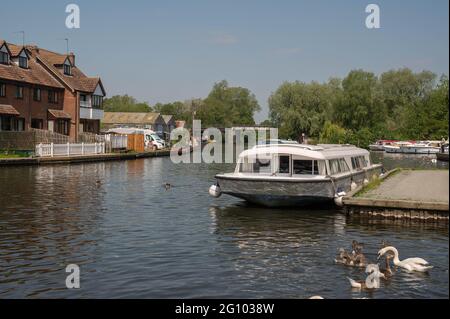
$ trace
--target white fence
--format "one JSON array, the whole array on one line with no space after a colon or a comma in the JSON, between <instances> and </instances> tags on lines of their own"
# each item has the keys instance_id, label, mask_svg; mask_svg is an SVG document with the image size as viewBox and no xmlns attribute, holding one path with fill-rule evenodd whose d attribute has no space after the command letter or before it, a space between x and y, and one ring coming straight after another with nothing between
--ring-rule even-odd
<instances>
[{"instance_id":1,"label":"white fence","mask_svg":"<svg viewBox=\"0 0 450 319\"><path fill-rule=\"evenodd\" d=\"M52 144L54 143L46 144L41 144L36 145L36 156L41 157L71 156L78 155L82 155L105 154L105 143L82 143L76 144L72 143L62 144Z\"/></svg>"}]
</instances>

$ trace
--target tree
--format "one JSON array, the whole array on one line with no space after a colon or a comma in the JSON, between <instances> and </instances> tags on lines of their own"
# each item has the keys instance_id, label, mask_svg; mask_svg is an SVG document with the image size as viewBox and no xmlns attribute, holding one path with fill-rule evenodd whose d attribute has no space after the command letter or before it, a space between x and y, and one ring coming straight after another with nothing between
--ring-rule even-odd
<instances>
[{"instance_id":1,"label":"tree","mask_svg":"<svg viewBox=\"0 0 450 319\"><path fill-rule=\"evenodd\" d=\"M341 126L347 129L358 130L365 127L372 127L377 123L381 121L384 114L383 105L377 99L377 78L373 73L360 70L355 70L350 72L342 82L343 94L336 102L334 109L334 120Z\"/></svg>"},{"instance_id":2,"label":"tree","mask_svg":"<svg viewBox=\"0 0 450 319\"><path fill-rule=\"evenodd\" d=\"M186 121L191 117L190 112L191 114L190 110L185 103L179 101L175 101L177 102L162 104L163 103L158 103L154 105L154 109L155 111L164 115L173 115L176 120L182 120Z\"/></svg>"},{"instance_id":3,"label":"tree","mask_svg":"<svg viewBox=\"0 0 450 319\"><path fill-rule=\"evenodd\" d=\"M435 85L436 75L428 71L424 71L420 73L413 73L408 67L396 70L391 70L380 75L380 89L382 93L382 101L386 107L386 111L388 116L387 121L387 127L395 135L400 138L411 133L410 128L407 123L411 123L411 116L410 112L415 112L417 108L432 91Z\"/></svg>"},{"instance_id":4,"label":"tree","mask_svg":"<svg viewBox=\"0 0 450 319\"><path fill-rule=\"evenodd\" d=\"M320 143L331 144L341 144L346 143L347 138L348 134L347 130L337 125L330 122L331 121L326 121L324 125L323 129L320 135Z\"/></svg>"},{"instance_id":5,"label":"tree","mask_svg":"<svg viewBox=\"0 0 450 319\"><path fill-rule=\"evenodd\" d=\"M326 119L331 107L331 98L332 87L325 84L321 84L314 82L308 84L296 81L292 83L286 82L281 85L269 98L269 113L270 119L275 126L279 127L279 136L285 138L298 139L304 133L310 136L318 136Z\"/></svg>"},{"instance_id":6,"label":"tree","mask_svg":"<svg viewBox=\"0 0 450 319\"><path fill-rule=\"evenodd\" d=\"M254 95L248 89L240 87L229 87L227 80L215 83L207 98L205 99L195 107L196 118L202 120L203 125L210 126L215 126L230 127L234 125L255 125L254 116L255 112L260 111L260 107Z\"/></svg>"},{"instance_id":7,"label":"tree","mask_svg":"<svg viewBox=\"0 0 450 319\"><path fill-rule=\"evenodd\" d=\"M106 98L104 101L104 110L107 112L151 112L152 109L147 102L138 102L135 98L128 95L116 95L110 98Z\"/></svg>"}]
</instances>

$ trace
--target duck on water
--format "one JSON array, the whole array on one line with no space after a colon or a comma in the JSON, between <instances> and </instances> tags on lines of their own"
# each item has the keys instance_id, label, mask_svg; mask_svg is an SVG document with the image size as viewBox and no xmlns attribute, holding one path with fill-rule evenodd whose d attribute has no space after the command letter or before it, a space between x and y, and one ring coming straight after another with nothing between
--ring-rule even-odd
<instances>
[{"instance_id":1,"label":"duck on water","mask_svg":"<svg viewBox=\"0 0 450 319\"><path fill-rule=\"evenodd\" d=\"M217 184L210 187L210 195L216 197L225 194L240 198L252 203L270 207L306 205L317 203L331 202L343 196L348 192L382 174L383 165L371 163L370 154L367 150L350 145L305 145L279 141L279 142L256 146L241 153L234 172L215 176Z\"/></svg>"}]
</instances>

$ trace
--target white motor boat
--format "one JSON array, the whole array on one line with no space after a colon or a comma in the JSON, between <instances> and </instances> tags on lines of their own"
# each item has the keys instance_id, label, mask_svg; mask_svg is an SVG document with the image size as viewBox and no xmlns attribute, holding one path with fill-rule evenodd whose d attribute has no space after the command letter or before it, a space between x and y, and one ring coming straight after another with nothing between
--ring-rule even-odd
<instances>
[{"instance_id":1,"label":"white motor boat","mask_svg":"<svg viewBox=\"0 0 450 319\"><path fill-rule=\"evenodd\" d=\"M413 143L409 142L404 142L398 141L400 142L396 142L389 145L384 145L384 151L387 153L403 153L402 147L414 145Z\"/></svg>"},{"instance_id":2,"label":"white motor boat","mask_svg":"<svg viewBox=\"0 0 450 319\"><path fill-rule=\"evenodd\" d=\"M438 144L431 142L426 141L428 142L419 142L415 144L408 145L404 145L400 146L401 153L408 154L435 154L440 152L439 142Z\"/></svg>"},{"instance_id":3,"label":"white motor boat","mask_svg":"<svg viewBox=\"0 0 450 319\"><path fill-rule=\"evenodd\" d=\"M343 196L348 192L365 183L382 173L382 164L372 164L367 150L350 145L319 145L315 146L298 144L269 144L267 145L258 145L241 153L234 172L232 173L216 175L217 184L210 187L210 194L215 197L225 194L240 198L252 203L272 207L305 205L323 202L331 202L335 199Z\"/></svg>"}]
</instances>

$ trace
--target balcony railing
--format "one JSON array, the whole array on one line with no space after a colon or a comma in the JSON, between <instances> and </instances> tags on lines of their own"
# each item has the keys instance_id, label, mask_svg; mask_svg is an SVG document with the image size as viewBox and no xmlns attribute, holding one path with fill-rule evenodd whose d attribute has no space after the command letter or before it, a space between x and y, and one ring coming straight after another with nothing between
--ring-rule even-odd
<instances>
[{"instance_id":1,"label":"balcony railing","mask_svg":"<svg viewBox=\"0 0 450 319\"><path fill-rule=\"evenodd\" d=\"M90 101L80 101L80 107L84 107L88 108L86 107L91 107L91 105Z\"/></svg>"},{"instance_id":2,"label":"balcony railing","mask_svg":"<svg viewBox=\"0 0 450 319\"><path fill-rule=\"evenodd\" d=\"M84 119L99 120L103 119L103 117L104 113L102 109L100 109L89 107L81 107L80 110L80 118Z\"/></svg>"}]
</instances>

